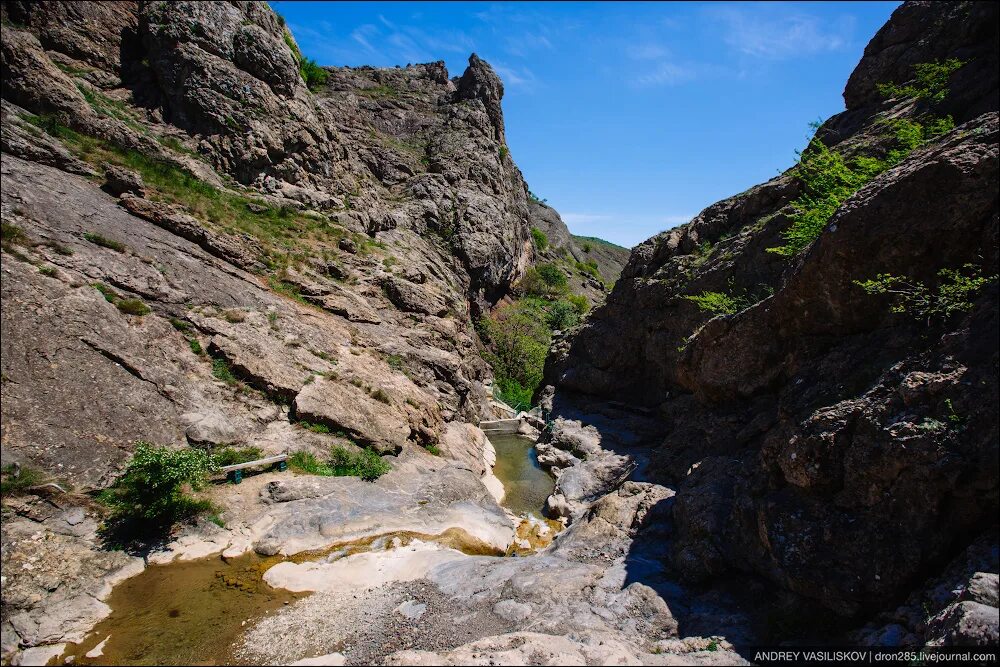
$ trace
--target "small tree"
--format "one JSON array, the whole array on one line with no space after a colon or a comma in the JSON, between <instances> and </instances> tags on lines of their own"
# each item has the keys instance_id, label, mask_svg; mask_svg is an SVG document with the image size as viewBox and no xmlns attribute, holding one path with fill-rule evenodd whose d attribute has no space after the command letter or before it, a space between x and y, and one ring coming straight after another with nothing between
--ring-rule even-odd
<instances>
[{"instance_id":1,"label":"small tree","mask_svg":"<svg viewBox=\"0 0 1000 667\"><path fill-rule=\"evenodd\" d=\"M119 537L140 535L165 529L177 521L188 518L211 508L211 503L188 496L188 490L196 491L203 487L208 475L215 467L211 456L205 451L193 448L173 449L140 441L123 474L112 487L102 493L101 500L112 509L109 526Z\"/></svg>"},{"instance_id":2,"label":"small tree","mask_svg":"<svg viewBox=\"0 0 1000 667\"><path fill-rule=\"evenodd\" d=\"M970 311L973 306L973 299L984 286L997 280L997 276L982 276L980 267L972 264L966 264L959 269L941 269L938 273L939 283L935 289L927 286L921 282L904 277L887 274L878 274L874 279L853 282L870 295L891 295L895 300L890 312L908 314L930 326L933 320L945 320L957 313Z\"/></svg>"},{"instance_id":3,"label":"small tree","mask_svg":"<svg viewBox=\"0 0 1000 667\"><path fill-rule=\"evenodd\" d=\"M480 321L480 331L489 348L487 358L494 370L496 383L504 400L515 403L529 403L532 395L542 379L544 364L551 338L551 333L546 325L544 309L538 304L525 300L498 309L488 317Z\"/></svg>"}]
</instances>

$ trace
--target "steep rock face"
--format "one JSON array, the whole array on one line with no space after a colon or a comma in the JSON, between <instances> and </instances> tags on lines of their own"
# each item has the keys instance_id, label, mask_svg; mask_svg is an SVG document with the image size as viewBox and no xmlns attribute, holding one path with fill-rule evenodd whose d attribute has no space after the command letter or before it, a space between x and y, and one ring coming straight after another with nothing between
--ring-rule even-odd
<instances>
[{"instance_id":1,"label":"steep rock face","mask_svg":"<svg viewBox=\"0 0 1000 667\"><path fill-rule=\"evenodd\" d=\"M236 434L235 443L265 441L268 449L296 449L301 442L269 440L278 425L301 420L331 426L357 442L388 451L438 442L446 421L477 421L485 412L490 371L479 355L471 320L503 298L533 260L526 186L504 143L501 82L490 66L473 54L463 76L450 78L442 62L396 68L326 68L326 81L310 90L299 73L300 56L291 35L264 2L11 3L3 4L3 256L3 460L27 463L89 486L107 484L139 438L164 443L203 442L200 433ZM192 414L220 425L187 437ZM152 311L143 316L115 307L138 298Z\"/></svg>"},{"instance_id":2,"label":"steep rock face","mask_svg":"<svg viewBox=\"0 0 1000 667\"><path fill-rule=\"evenodd\" d=\"M843 156L885 156L893 149L892 118L927 123L928 114L951 114L959 127L923 144L844 201L813 243L791 259L766 250L780 245L802 185L794 170L708 208L686 225L665 232L635 248L612 294L576 336L558 344L547 368L547 380L556 386L556 406L579 392L631 403L660 419L663 435L654 443L646 473L676 486L674 565L689 578L704 579L732 569L754 572L843 615L859 615L892 603L994 523L997 510L997 292L995 277L975 295L968 311L943 319L893 313L891 298L867 295L856 283L885 272L936 287L940 271L975 264L983 276L997 275L997 9L986 3L908 3L900 7L868 47L844 94L848 109L819 127L818 138ZM915 65L948 58L966 61L948 80L949 93L940 104L906 97L885 98L875 84L907 82ZM689 299L711 293L738 297L736 312L714 316Z\"/></svg>"}]
</instances>

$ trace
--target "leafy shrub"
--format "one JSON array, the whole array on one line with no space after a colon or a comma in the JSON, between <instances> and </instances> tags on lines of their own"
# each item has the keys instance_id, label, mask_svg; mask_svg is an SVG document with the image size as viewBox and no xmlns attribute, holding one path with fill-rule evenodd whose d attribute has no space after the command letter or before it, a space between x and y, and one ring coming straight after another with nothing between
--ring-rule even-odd
<instances>
[{"instance_id":1,"label":"leafy shrub","mask_svg":"<svg viewBox=\"0 0 1000 667\"><path fill-rule=\"evenodd\" d=\"M178 318L172 317L169 320L170 324L178 331L185 333L189 332L192 326L187 322Z\"/></svg>"},{"instance_id":2,"label":"leafy shrub","mask_svg":"<svg viewBox=\"0 0 1000 667\"><path fill-rule=\"evenodd\" d=\"M545 283L547 285L554 288L562 288L567 286L567 279L563 271L553 264L539 264L536 268L539 275Z\"/></svg>"},{"instance_id":3,"label":"leafy shrub","mask_svg":"<svg viewBox=\"0 0 1000 667\"><path fill-rule=\"evenodd\" d=\"M161 529L211 508L210 503L190 497L187 490L196 491L203 487L208 475L215 467L211 457L203 450L191 448L173 449L140 441L123 474L112 487L101 493L100 498L112 511L109 527L118 534L144 533L151 529Z\"/></svg>"},{"instance_id":4,"label":"leafy shrub","mask_svg":"<svg viewBox=\"0 0 1000 667\"><path fill-rule=\"evenodd\" d=\"M392 402L390 397L382 388L377 388L371 392L371 396L376 400L385 404L391 404Z\"/></svg>"},{"instance_id":5,"label":"leafy shrub","mask_svg":"<svg viewBox=\"0 0 1000 667\"><path fill-rule=\"evenodd\" d=\"M540 198L533 192L529 190L528 195L531 200L538 203L546 203L547 199Z\"/></svg>"},{"instance_id":6,"label":"leafy shrub","mask_svg":"<svg viewBox=\"0 0 1000 667\"><path fill-rule=\"evenodd\" d=\"M580 321L580 315L574 305L567 301L558 301L550 305L547 312L547 321L550 327L555 330L565 330L574 326Z\"/></svg>"},{"instance_id":7,"label":"leafy shrub","mask_svg":"<svg viewBox=\"0 0 1000 667\"><path fill-rule=\"evenodd\" d=\"M801 155L797 175L803 186L802 193L792 204L794 211L790 217L792 225L782 233L785 245L767 249L783 256L794 256L818 238L826 224L841 204L858 190L886 168L887 164L872 158L854 158L850 164L837 152L831 150L816 138L812 138L808 147Z\"/></svg>"},{"instance_id":8,"label":"leafy shrub","mask_svg":"<svg viewBox=\"0 0 1000 667\"><path fill-rule=\"evenodd\" d=\"M375 452L368 448L356 453L339 446L333 446L331 450L331 456L330 465L335 476L357 476L367 481L373 481L390 470L391 466L387 463Z\"/></svg>"},{"instance_id":9,"label":"leafy shrub","mask_svg":"<svg viewBox=\"0 0 1000 667\"><path fill-rule=\"evenodd\" d=\"M374 451L366 449L356 453L339 446L333 446L331 450L331 459L326 462L319 461L313 454L305 452L297 452L289 458L289 465L296 469L309 474L324 476L356 476L368 481L373 481L390 470L391 466L383 460Z\"/></svg>"},{"instance_id":10,"label":"leafy shrub","mask_svg":"<svg viewBox=\"0 0 1000 667\"><path fill-rule=\"evenodd\" d=\"M879 274L873 279L853 282L870 295L890 295L895 300L890 312L908 314L930 325L933 320L946 320L956 313L967 312L973 308L973 300L983 287L997 280L997 276L982 276L980 267L972 264L966 264L958 269L943 268L938 273L939 282L936 288L928 287L921 282L889 274Z\"/></svg>"},{"instance_id":11,"label":"leafy shrub","mask_svg":"<svg viewBox=\"0 0 1000 667\"><path fill-rule=\"evenodd\" d=\"M541 251L545 250L548 246L548 239L546 234L536 227L532 227L530 232L535 246Z\"/></svg>"},{"instance_id":12,"label":"leafy shrub","mask_svg":"<svg viewBox=\"0 0 1000 667\"><path fill-rule=\"evenodd\" d=\"M588 312L590 306L588 298L584 295L569 294L565 297L567 301L572 304L576 311L581 317Z\"/></svg>"},{"instance_id":13,"label":"leafy shrub","mask_svg":"<svg viewBox=\"0 0 1000 667\"><path fill-rule=\"evenodd\" d=\"M234 385L239 383L239 379L234 375L228 362L224 359L220 357L212 358L212 374L215 378L220 380L229 385Z\"/></svg>"},{"instance_id":14,"label":"leafy shrub","mask_svg":"<svg viewBox=\"0 0 1000 667\"><path fill-rule=\"evenodd\" d=\"M766 284L758 285L756 289L752 291L737 286L734 277L728 281L729 288L727 292L704 291L696 295L687 295L682 298L693 302L703 311L719 314L733 314L741 311L761 301L774 293L774 289Z\"/></svg>"},{"instance_id":15,"label":"leafy shrub","mask_svg":"<svg viewBox=\"0 0 1000 667\"><path fill-rule=\"evenodd\" d=\"M291 455L288 460L288 463L291 468L309 474L325 476L333 476L332 471L328 465L317 460L314 454L300 451Z\"/></svg>"},{"instance_id":16,"label":"leafy shrub","mask_svg":"<svg viewBox=\"0 0 1000 667\"><path fill-rule=\"evenodd\" d=\"M105 237L99 234L91 232L88 232L83 235L84 239L96 245L110 249L119 252L125 252L126 246L119 242Z\"/></svg>"},{"instance_id":17,"label":"leafy shrub","mask_svg":"<svg viewBox=\"0 0 1000 667\"><path fill-rule=\"evenodd\" d=\"M935 103L943 101L948 93L948 82L952 73L967 63L954 58L943 61L938 61L914 64L914 79L906 85L899 85L895 83L880 83L876 85L878 92L885 97L910 97L920 99L927 99Z\"/></svg>"},{"instance_id":18,"label":"leafy shrub","mask_svg":"<svg viewBox=\"0 0 1000 667\"><path fill-rule=\"evenodd\" d=\"M741 310L738 305L737 301L731 296L722 292L705 291L697 295L687 295L682 298L693 302L698 306L700 310L713 313L732 314Z\"/></svg>"},{"instance_id":19,"label":"leafy shrub","mask_svg":"<svg viewBox=\"0 0 1000 667\"><path fill-rule=\"evenodd\" d=\"M297 422L299 426L315 433L322 434L330 433L330 428L326 424L318 423L313 423L304 420Z\"/></svg>"},{"instance_id":20,"label":"leafy shrub","mask_svg":"<svg viewBox=\"0 0 1000 667\"><path fill-rule=\"evenodd\" d=\"M219 467L244 463L262 458L263 452L260 448L251 446L242 448L226 447L212 453L212 459L215 466Z\"/></svg>"},{"instance_id":21,"label":"leafy shrub","mask_svg":"<svg viewBox=\"0 0 1000 667\"><path fill-rule=\"evenodd\" d=\"M128 298L116 301L115 306L123 313L131 315L142 316L150 313L151 309L141 299L135 298Z\"/></svg>"},{"instance_id":22,"label":"leafy shrub","mask_svg":"<svg viewBox=\"0 0 1000 667\"><path fill-rule=\"evenodd\" d=\"M499 377L495 379L496 390L495 394L498 399L507 405L517 410L525 410L531 407L535 388L522 386L519 382L510 378Z\"/></svg>"},{"instance_id":23,"label":"leafy shrub","mask_svg":"<svg viewBox=\"0 0 1000 667\"><path fill-rule=\"evenodd\" d=\"M593 250L593 245L588 241L583 243L582 249L584 253L589 253Z\"/></svg>"},{"instance_id":24,"label":"leafy shrub","mask_svg":"<svg viewBox=\"0 0 1000 667\"><path fill-rule=\"evenodd\" d=\"M585 262L575 262L576 269L582 273L590 275L599 281L603 282L603 277L598 268L596 260L592 259L589 259Z\"/></svg>"},{"instance_id":25,"label":"leafy shrub","mask_svg":"<svg viewBox=\"0 0 1000 667\"><path fill-rule=\"evenodd\" d=\"M519 283L519 287L524 294L533 297L551 298L564 293L568 290L568 282L566 276L560 268L553 264L545 263L529 268Z\"/></svg>"}]
</instances>

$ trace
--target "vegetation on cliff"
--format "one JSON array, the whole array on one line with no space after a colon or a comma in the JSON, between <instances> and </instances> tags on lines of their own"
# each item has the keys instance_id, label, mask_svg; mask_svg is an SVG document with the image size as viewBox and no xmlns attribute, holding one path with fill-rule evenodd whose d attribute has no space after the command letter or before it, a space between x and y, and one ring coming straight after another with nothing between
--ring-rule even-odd
<instances>
[{"instance_id":1,"label":"vegetation on cliff","mask_svg":"<svg viewBox=\"0 0 1000 667\"><path fill-rule=\"evenodd\" d=\"M878 121L888 132L895 144L881 157L874 155L856 155L849 158L828 146L815 135L801 154L795 173L801 184L802 192L792 203L791 226L781 234L785 244L767 249L779 255L790 257L798 254L816 239L842 203L878 175L901 162L917 148L955 128L951 116L940 117L928 112L921 115L918 120L903 118ZM943 62L921 63L914 66L915 77L913 82L905 86L889 83L879 84L878 91L886 97L907 97L939 103L948 95L948 77L965 63L954 58Z\"/></svg>"}]
</instances>

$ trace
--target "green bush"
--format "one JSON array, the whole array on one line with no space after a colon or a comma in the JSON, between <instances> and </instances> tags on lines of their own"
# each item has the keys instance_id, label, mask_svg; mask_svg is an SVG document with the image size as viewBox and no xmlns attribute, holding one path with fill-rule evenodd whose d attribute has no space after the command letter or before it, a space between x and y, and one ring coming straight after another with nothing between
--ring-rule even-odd
<instances>
[{"instance_id":1,"label":"green bush","mask_svg":"<svg viewBox=\"0 0 1000 667\"><path fill-rule=\"evenodd\" d=\"M217 357L212 359L212 374L215 378L220 380L229 385L234 385L239 384L239 380L234 374L228 362L224 358Z\"/></svg>"},{"instance_id":2,"label":"green bush","mask_svg":"<svg viewBox=\"0 0 1000 667\"><path fill-rule=\"evenodd\" d=\"M2 244L17 244L24 245L28 243L28 238L21 228L16 225L6 222L2 222L0 225L2 228Z\"/></svg>"},{"instance_id":3,"label":"green bush","mask_svg":"<svg viewBox=\"0 0 1000 667\"><path fill-rule=\"evenodd\" d=\"M331 448L331 456L330 465L335 476L357 476L367 481L373 481L390 470L391 466L387 463L375 452L369 449L364 449L359 452L353 452L343 447L335 446Z\"/></svg>"},{"instance_id":4,"label":"green bush","mask_svg":"<svg viewBox=\"0 0 1000 667\"><path fill-rule=\"evenodd\" d=\"M545 250L548 246L548 239L546 234L536 227L532 227L530 232L535 246L541 251Z\"/></svg>"},{"instance_id":5,"label":"green bush","mask_svg":"<svg viewBox=\"0 0 1000 667\"><path fill-rule=\"evenodd\" d=\"M576 325L580 320L580 314L576 306L572 302L560 300L551 304L547 310L547 320L548 324L552 329L564 331Z\"/></svg>"},{"instance_id":6,"label":"green bush","mask_svg":"<svg viewBox=\"0 0 1000 667\"><path fill-rule=\"evenodd\" d=\"M508 378L499 377L495 379L496 397L505 404L517 410L526 410L531 408L535 388L522 386L518 381Z\"/></svg>"},{"instance_id":7,"label":"green bush","mask_svg":"<svg viewBox=\"0 0 1000 667\"><path fill-rule=\"evenodd\" d=\"M573 305L576 311L581 317L587 313L590 307L588 298L584 295L568 294L565 299Z\"/></svg>"},{"instance_id":8,"label":"green bush","mask_svg":"<svg viewBox=\"0 0 1000 667\"><path fill-rule=\"evenodd\" d=\"M359 452L353 452L341 446L333 446L331 450L330 460L326 462L319 461L313 454L305 452L297 452L289 458L289 465L295 469L310 474L324 476L356 476L368 481L373 481L390 470L391 466L380 458L378 454L371 450L365 449Z\"/></svg>"},{"instance_id":9,"label":"green bush","mask_svg":"<svg viewBox=\"0 0 1000 667\"><path fill-rule=\"evenodd\" d=\"M596 260L592 259L589 259L585 262L575 262L575 268L579 271L584 274L590 275L599 281L603 282L603 277L598 268Z\"/></svg>"},{"instance_id":10,"label":"green bush","mask_svg":"<svg viewBox=\"0 0 1000 667\"><path fill-rule=\"evenodd\" d=\"M938 61L914 64L914 77L912 81L904 86L894 83L880 83L876 85L878 92L885 97L910 97L920 99L927 99L935 103L943 101L949 92L948 83L952 73L967 63L953 57L942 62Z\"/></svg>"},{"instance_id":11,"label":"green bush","mask_svg":"<svg viewBox=\"0 0 1000 667\"><path fill-rule=\"evenodd\" d=\"M300 73L308 88L314 91L319 87L326 83L328 76L328 72L318 65L311 59L303 58L300 62Z\"/></svg>"},{"instance_id":12,"label":"green bush","mask_svg":"<svg viewBox=\"0 0 1000 667\"><path fill-rule=\"evenodd\" d=\"M966 264L958 269L943 268L938 273L939 282L935 288L928 287L924 283L906 278L889 274L879 274L873 279L853 282L870 295L889 295L895 300L890 312L908 314L930 325L933 320L945 320L957 313L970 311L973 306L973 299L986 285L997 280L997 276L983 276L980 267L972 264Z\"/></svg>"},{"instance_id":13,"label":"green bush","mask_svg":"<svg viewBox=\"0 0 1000 667\"><path fill-rule=\"evenodd\" d=\"M115 306L123 313L131 315L142 316L150 313L151 309L141 299L135 298L128 298L115 301Z\"/></svg>"},{"instance_id":14,"label":"green bush","mask_svg":"<svg viewBox=\"0 0 1000 667\"><path fill-rule=\"evenodd\" d=\"M215 466L219 467L244 463L262 458L263 452L259 447L251 447L235 448L230 446L215 451L212 455L212 459Z\"/></svg>"},{"instance_id":15,"label":"green bush","mask_svg":"<svg viewBox=\"0 0 1000 667\"><path fill-rule=\"evenodd\" d=\"M141 441L136 443L136 449L124 472L114 485L100 494L100 500L110 508L112 513L108 526L114 533L131 535L165 528L180 520L188 518L211 508L210 502L191 497L187 492L201 489L215 465L207 452L193 448L175 449L154 445Z\"/></svg>"},{"instance_id":16,"label":"green bush","mask_svg":"<svg viewBox=\"0 0 1000 667\"><path fill-rule=\"evenodd\" d=\"M705 291L697 295L688 295L681 297L693 302L698 306L700 310L714 313L729 314L733 314L741 310L738 302L731 295L721 292Z\"/></svg>"},{"instance_id":17,"label":"green bush","mask_svg":"<svg viewBox=\"0 0 1000 667\"><path fill-rule=\"evenodd\" d=\"M871 158L855 157L850 164L837 152L832 150L814 137L806 150L802 152L797 169L797 176L802 183L802 193L792 203L791 226L781 234L786 244L767 250L783 256L794 256L811 244L820 234L841 203L847 199L887 167L884 162Z\"/></svg>"},{"instance_id":18,"label":"green bush","mask_svg":"<svg viewBox=\"0 0 1000 667\"><path fill-rule=\"evenodd\" d=\"M568 291L568 281L562 270L553 264L546 263L535 266L528 269L518 285L522 293L530 297L554 298Z\"/></svg>"},{"instance_id":19,"label":"green bush","mask_svg":"<svg viewBox=\"0 0 1000 667\"><path fill-rule=\"evenodd\" d=\"M553 264L539 264L536 268L539 275L547 286L554 288L563 288L567 286L567 279L563 271Z\"/></svg>"},{"instance_id":20,"label":"green bush","mask_svg":"<svg viewBox=\"0 0 1000 667\"><path fill-rule=\"evenodd\" d=\"M759 284L753 291L737 286L735 278L731 277L728 282L728 292L705 291L696 295L686 295L681 298L694 302L703 311L720 314L733 314L741 311L757 303L774 294L774 288L764 284Z\"/></svg>"},{"instance_id":21,"label":"green bush","mask_svg":"<svg viewBox=\"0 0 1000 667\"><path fill-rule=\"evenodd\" d=\"M330 433L330 428L326 424L318 423L313 423L303 420L296 423L303 428L312 432L320 434L326 434Z\"/></svg>"}]
</instances>

